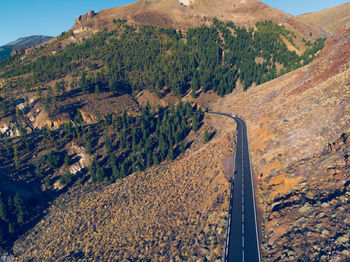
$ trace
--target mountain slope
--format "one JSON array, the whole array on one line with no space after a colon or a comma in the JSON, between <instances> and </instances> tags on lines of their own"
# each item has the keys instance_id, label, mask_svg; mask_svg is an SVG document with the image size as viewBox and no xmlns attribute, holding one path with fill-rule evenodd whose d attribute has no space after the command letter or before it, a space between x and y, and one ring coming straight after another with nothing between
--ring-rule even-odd
<instances>
[{"instance_id":1,"label":"mountain slope","mask_svg":"<svg viewBox=\"0 0 350 262\"><path fill-rule=\"evenodd\" d=\"M110 261L167 260L171 258L192 261L199 259L215 260L223 258L229 198L229 184L225 176L225 163L230 164L227 160L232 154L233 145L232 134L221 134L205 145L201 142L204 128L212 129L212 121L206 122L200 132L192 133L187 141L192 144L183 156L176 159L131 175L110 185L103 183L98 185L90 183L75 186L52 203L46 216L30 231L15 243L13 250L16 255L15 261L77 260L81 259ZM226 173L232 173L232 169L227 168ZM215 123L220 125L220 121Z\"/></svg>"},{"instance_id":2,"label":"mountain slope","mask_svg":"<svg viewBox=\"0 0 350 262\"><path fill-rule=\"evenodd\" d=\"M245 92L235 92L222 98L204 92L197 101L207 104L212 110L237 114L247 120L254 175L262 174L262 180L258 185L257 201L260 205L260 221L263 231L263 255L267 261L308 259L328 261L333 258L343 261L349 258L349 242L346 234L350 220L345 215L349 213L348 201L350 176L349 165L350 98L349 94L350 74L349 62L350 58L350 29L345 29L328 41L319 58L309 65ZM225 166L228 174L232 173L226 160L232 151L232 137L234 126L231 120L214 116L206 116L204 125L199 132L190 134L189 141L193 139L194 143L183 157L155 168L135 173L121 181L105 187L88 184L74 187L54 202L47 215L30 231L14 244L14 252L18 255L17 261L32 259L42 260L53 259L69 260L83 258L95 259L164 260L175 259L190 260L205 259L209 260L222 259L225 227L229 195L229 184L225 177ZM199 140L205 128L216 129L215 137L208 145L202 145Z\"/></svg>"},{"instance_id":3,"label":"mountain slope","mask_svg":"<svg viewBox=\"0 0 350 262\"><path fill-rule=\"evenodd\" d=\"M155 25L164 27L187 28L211 23L215 17L224 21L231 21L240 26L254 26L257 21L262 20L270 20L283 25L289 30L291 30L307 38L310 38L310 32L314 33L313 39L327 36L326 32L314 25L298 20L291 16L286 14L280 10L271 7L257 0L220 0L215 2L208 0L182 1L178 0L138 0L140 1L125 6L112 8L103 10L98 13L91 11L87 14L79 17L74 25L73 30L83 26L97 29L108 28L112 28L113 24L113 19L126 19L131 24Z\"/></svg>"},{"instance_id":4,"label":"mountain slope","mask_svg":"<svg viewBox=\"0 0 350 262\"><path fill-rule=\"evenodd\" d=\"M338 27L345 26L350 22L350 2L336 7L329 8L319 12L303 14L296 17L301 20L318 26L322 28L326 31L330 33L335 33Z\"/></svg>"},{"instance_id":5,"label":"mountain slope","mask_svg":"<svg viewBox=\"0 0 350 262\"><path fill-rule=\"evenodd\" d=\"M1 63L1 111L0 175L11 182L1 186L0 206L5 206L5 212L0 212L0 244L13 248L17 261L36 260L127 260L209 260L222 259L228 208L229 192L228 174L232 174L232 157L234 125L227 120L206 116L202 125L202 113L197 104L219 111L238 114L247 120L251 143L252 157L255 174L263 174L263 181L259 186L260 201L265 212L262 216L265 257L275 261L284 256L291 260L297 256L302 260L308 255L299 240L301 232L308 234L307 244L316 247L314 260L330 260L330 254L344 258L347 248L345 230L348 222L341 224L341 211L347 211L348 176L349 66L349 30L345 29L327 43L326 49L320 53L324 40L304 44L311 49L301 56L289 51L283 40L290 37L293 42L305 35L305 27L286 18L283 13L269 8L257 1L220 1L222 8L217 11L211 1L180 2L170 1L143 1L120 8L102 11L98 14L91 12L79 18L74 29L61 35L46 45ZM257 17L263 18L270 11L300 33L297 37L280 26L269 21L256 23L256 28L248 30L214 19L213 14L224 14L222 10L233 7L240 9L234 16L247 26ZM316 62L268 83L273 78L310 62L319 55ZM179 26L185 31L145 26L139 24L153 24ZM202 140L207 128L213 140L205 145ZM321 210L323 220L316 223L311 217ZM140 107L150 97L155 108ZM323 231L305 231L303 223ZM17 183L24 183L31 190L18 190ZM110 26L110 31L89 30L86 25L96 29ZM94 32L86 40L78 32ZM191 102L175 106L170 104L181 100ZM210 23L211 27L186 28ZM113 18L127 18L129 25ZM168 108L156 108L164 102ZM25 193L22 200L16 194ZM336 233L328 238L329 231ZM251 88L243 93L241 88ZM334 238L334 244L326 244Z\"/></svg>"},{"instance_id":6,"label":"mountain slope","mask_svg":"<svg viewBox=\"0 0 350 262\"><path fill-rule=\"evenodd\" d=\"M17 50L22 48L29 47L40 44L49 40L53 38L54 37L38 35L33 35L35 36L32 36L20 38L12 42L0 47L0 61L10 56L10 55L13 50Z\"/></svg>"},{"instance_id":7,"label":"mountain slope","mask_svg":"<svg viewBox=\"0 0 350 262\"><path fill-rule=\"evenodd\" d=\"M269 261L278 261L279 259L329 261L334 258L344 262L350 258L348 235L349 217L344 214L349 214L350 174L349 160L350 146L350 93L350 29L342 29L331 39L327 41L325 49L321 53L319 58L307 66L240 94L231 94L215 103L214 110L237 114L247 120L254 176L263 176L257 187L257 199L261 206L261 217L263 232L263 255Z\"/></svg>"}]
</instances>

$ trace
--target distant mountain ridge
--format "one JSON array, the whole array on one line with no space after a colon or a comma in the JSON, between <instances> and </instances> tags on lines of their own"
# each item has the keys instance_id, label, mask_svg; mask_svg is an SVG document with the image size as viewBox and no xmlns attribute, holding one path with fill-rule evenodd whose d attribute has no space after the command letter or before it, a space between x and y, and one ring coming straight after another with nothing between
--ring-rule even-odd
<instances>
[{"instance_id":1,"label":"distant mountain ridge","mask_svg":"<svg viewBox=\"0 0 350 262\"><path fill-rule=\"evenodd\" d=\"M342 5L325 9L323 11L298 15L297 18L303 21L319 26L324 30L330 33L336 33L337 28L347 26L345 25L350 24L350 2Z\"/></svg>"},{"instance_id":2,"label":"distant mountain ridge","mask_svg":"<svg viewBox=\"0 0 350 262\"><path fill-rule=\"evenodd\" d=\"M10 56L11 52L14 50L21 49L19 48L29 47L40 44L49 40L53 38L54 37L49 36L37 35L32 35L34 36L23 37L18 39L3 46L0 46L0 61Z\"/></svg>"},{"instance_id":3,"label":"distant mountain ridge","mask_svg":"<svg viewBox=\"0 0 350 262\"><path fill-rule=\"evenodd\" d=\"M236 25L245 27L254 26L257 21L266 20L271 20L279 24L284 26L289 30L294 31L306 38L310 38L327 37L327 32L317 26L296 18L287 14L282 11L269 6L257 0L219 0L214 2L209 0L139 0L137 2L122 6L102 10L96 13L92 10L86 14L79 16L74 25L72 30L84 27L100 30L104 28L113 29L113 19L126 19L130 25L150 25L164 27L170 27L180 29L185 29L202 25L208 25L212 23L215 18L224 21L231 21ZM312 31L312 36L309 35Z\"/></svg>"},{"instance_id":4,"label":"distant mountain ridge","mask_svg":"<svg viewBox=\"0 0 350 262\"><path fill-rule=\"evenodd\" d=\"M346 25L350 24L350 3L347 3L336 7L328 8L322 11L304 14L297 16L297 18L306 22L319 26L324 30L330 33L336 33L337 28L346 26Z\"/></svg>"}]
</instances>

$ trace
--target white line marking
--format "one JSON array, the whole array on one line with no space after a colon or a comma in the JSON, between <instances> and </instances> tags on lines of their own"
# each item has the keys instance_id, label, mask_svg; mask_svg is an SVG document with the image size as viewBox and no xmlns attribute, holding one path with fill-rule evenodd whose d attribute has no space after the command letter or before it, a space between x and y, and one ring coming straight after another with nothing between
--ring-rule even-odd
<instances>
[{"instance_id":1,"label":"white line marking","mask_svg":"<svg viewBox=\"0 0 350 262\"><path fill-rule=\"evenodd\" d=\"M256 232L256 236L258 252L258 260L259 262L261 261L260 256L260 252L259 241L258 237L259 238L257 227L256 206L254 192L253 182L252 175L252 170L251 163L250 152L249 148L250 148L249 144L248 135L248 131L247 126L246 126L248 149L248 153L249 151L248 157L250 165L250 174L252 190L254 206L255 225ZM244 121L243 122L245 125Z\"/></svg>"}]
</instances>

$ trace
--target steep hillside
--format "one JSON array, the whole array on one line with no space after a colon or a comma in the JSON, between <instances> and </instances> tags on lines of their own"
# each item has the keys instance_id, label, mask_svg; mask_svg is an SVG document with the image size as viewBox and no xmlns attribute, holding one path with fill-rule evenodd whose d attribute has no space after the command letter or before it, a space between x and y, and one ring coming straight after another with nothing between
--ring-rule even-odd
<instances>
[{"instance_id":1,"label":"steep hillside","mask_svg":"<svg viewBox=\"0 0 350 262\"><path fill-rule=\"evenodd\" d=\"M156 26L179 28L184 29L205 24L211 24L215 17L224 21L231 21L240 26L254 26L257 21L264 20L271 20L285 26L289 30L293 31L298 34L298 38L303 37L310 38L310 32L313 33L312 39L328 35L322 29L308 23L298 20L291 16L281 11L268 6L257 0L221 0L217 1L203 0L184 1L178 0L142 0L125 6L103 10L97 13L91 11L85 15L81 16L77 19L73 29L84 27L88 27L96 29L108 28L112 28L113 24L113 19L126 19L130 24L143 25L158 25Z\"/></svg>"},{"instance_id":2,"label":"steep hillside","mask_svg":"<svg viewBox=\"0 0 350 262\"><path fill-rule=\"evenodd\" d=\"M34 36L24 37L0 47L0 61L4 59L9 57L12 51L17 50L23 48L31 47L35 45L38 45L47 41L53 38L53 37L48 36L36 35Z\"/></svg>"},{"instance_id":3,"label":"steep hillside","mask_svg":"<svg viewBox=\"0 0 350 262\"><path fill-rule=\"evenodd\" d=\"M349 140L350 122L350 29L342 29L331 39L327 41L326 46L318 58L310 65L240 94L231 94L214 104L214 110L230 113L235 113L247 120L254 176L262 175L261 181L257 181L257 199L260 203L263 241L262 248L263 256L269 261L277 261L282 258L289 260L336 261L345 261L350 258L348 229L350 222L349 212L350 178L349 158L350 148Z\"/></svg>"},{"instance_id":4,"label":"steep hillside","mask_svg":"<svg viewBox=\"0 0 350 262\"><path fill-rule=\"evenodd\" d=\"M308 63L312 61L324 44L324 39L319 39L312 43L308 40L306 50L301 54L288 50L285 40L291 45L295 39L293 33L270 21L261 21L256 23L255 28L250 30L217 20L209 27L205 26L189 29L186 34L171 29L149 26L143 26L136 29L121 20L115 20L115 29L109 32L101 31L86 39L52 50L52 46L59 45L63 42L74 37L74 32L68 32L31 53L19 54L0 64L0 75L1 101L0 126L1 132L11 136L16 135L21 125L29 134L33 129L47 127L56 129L65 122L74 120L75 112L70 112L70 108L77 107L87 122L92 123L92 119L97 117L97 113L105 114L109 109L121 111L134 108L136 103L141 103L149 91L162 100L158 104L175 102L190 92L192 97L197 97L200 92L206 92L212 89L221 96L232 92L236 87L246 89L253 85L260 84ZM20 118L16 114L16 110L23 110Z\"/></svg>"},{"instance_id":5,"label":"steep hillside","mask_svg":"<svg viewBox=\"0 0 350 262\"><path fill-rule=\"evenodd\" d=\"M326 31L333 34L340 27L345 26L350 23L350 3L346 3L337 7L329 8L324 10L320 12L310 13L297 16L297 18L303 21L316 25L320 27Z\"/></svg>"},{"instance_id":6,"label":"steep hillside","mask_svg":"<svg viewBox=\"0 0 350 262\"><path fill-rule=\"evenodd\" d=\"M350 256L347 231L349 226L349 185L350 177L349 166L350 98L349 94L350 74L349 29L344 29L326 43L326 47L312 64L244 92L235 92L222 98L209 93L202 93L196 102L206 103L212 110L238 114L247 120L254 173L254 177L262 174L262 180L258 182L257 195L262 233L262 255L267 261L290 260L346 261ZM193 132L186 138L187 142L193 141L188 151L173 162L165 162L160 166L132 174L123 180L107 186L90 184L76 185L54 202L47 213L36 226L15 243L14 250L18 261L33 259L38 261L50 259L65 260L84 258L92 259L167 260L171 259L194 261L201 259L213 260L222 258L227 215L229 183L224 173L233 174L228 159L232 157L234 126L231 119L207 115L204 120L204 125L197 133ZM200 140L206 128L217 133L208 144L203 145Z\"/></svg>"},{"instance_id":7,"label":"steep hillside","mask_svg":"<svg viewBox=\"0 0 350 262\"><path fill-rule=\"evenodd\" d=\"M123 180L110 185L98 185L86 184L82 186L76 186L66 194L56 200L49 209L47 215L27 234L23 238L16 242L13 250L17 257L14 261L22 261L31 260L35 261L60 260L78 260L78 259L111 261L120 260L152 260L163 261L176 260L195 261L199 259L213 261L219 258L222 262L228 210L229 192L228 180L225 176L225 166L227 173L232 173L229 164L228 158L232 156L233 143L232 138L232 133L228 135L219 133L219 138L214 138L209 144L203 145L202 140L203 130L198 133L192 135L189 141L195 142L184 156L172 162L166 162L158 167L135 173ZM209 127L208 121L204 126ZM221 125L220 120L215 123Z\"/></svg>"},{"instance_id":8,"label":"steep hillside","mask_svg":"<svg viewBox=\"0 0 350 262\"><path fill-rule=\"evenodd\" d=\"M91 11L77 20L73 29L38 47L19 53L0 63L0 180L4 182L0 184L0 245L18 261L77 260L183 260L190 261L223 259L229 195L229 179L233 172L234 124L226 119L204 115L203 108L238 114L247 120L255 175L263 174L258 188L263 232L263 256L269 260L305 258L310 257L316 260L347 257L348 241L345 231L349 221L339 214L347 209L349 178L348 166L349 100L349 29L344 29L328 41L324 50L325 39L312 39L326 34L316 26L311 26L255 0L236 1L222 0L214 4L209 1L142 0L136 3L95 13ZM310 218L322 212L322 220L316 221Z\"/></svg>"}]
</instances>

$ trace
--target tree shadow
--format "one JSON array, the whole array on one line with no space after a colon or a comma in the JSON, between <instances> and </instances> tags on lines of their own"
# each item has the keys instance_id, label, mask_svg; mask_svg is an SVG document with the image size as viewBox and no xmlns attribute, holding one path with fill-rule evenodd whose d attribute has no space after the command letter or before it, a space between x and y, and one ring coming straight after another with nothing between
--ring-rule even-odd
<instances>
[{"instance_id":1,"label":"tree shadow","mask_svg":"<svg viewBox=\"0 0 350 262\"><path fill-rule=\"evenodd\" d=\"M208 136L209 141L213 139L212 138L216 135L216 131L213 131L209 136L209 138Z\"/></svg>"}]
</instances>

